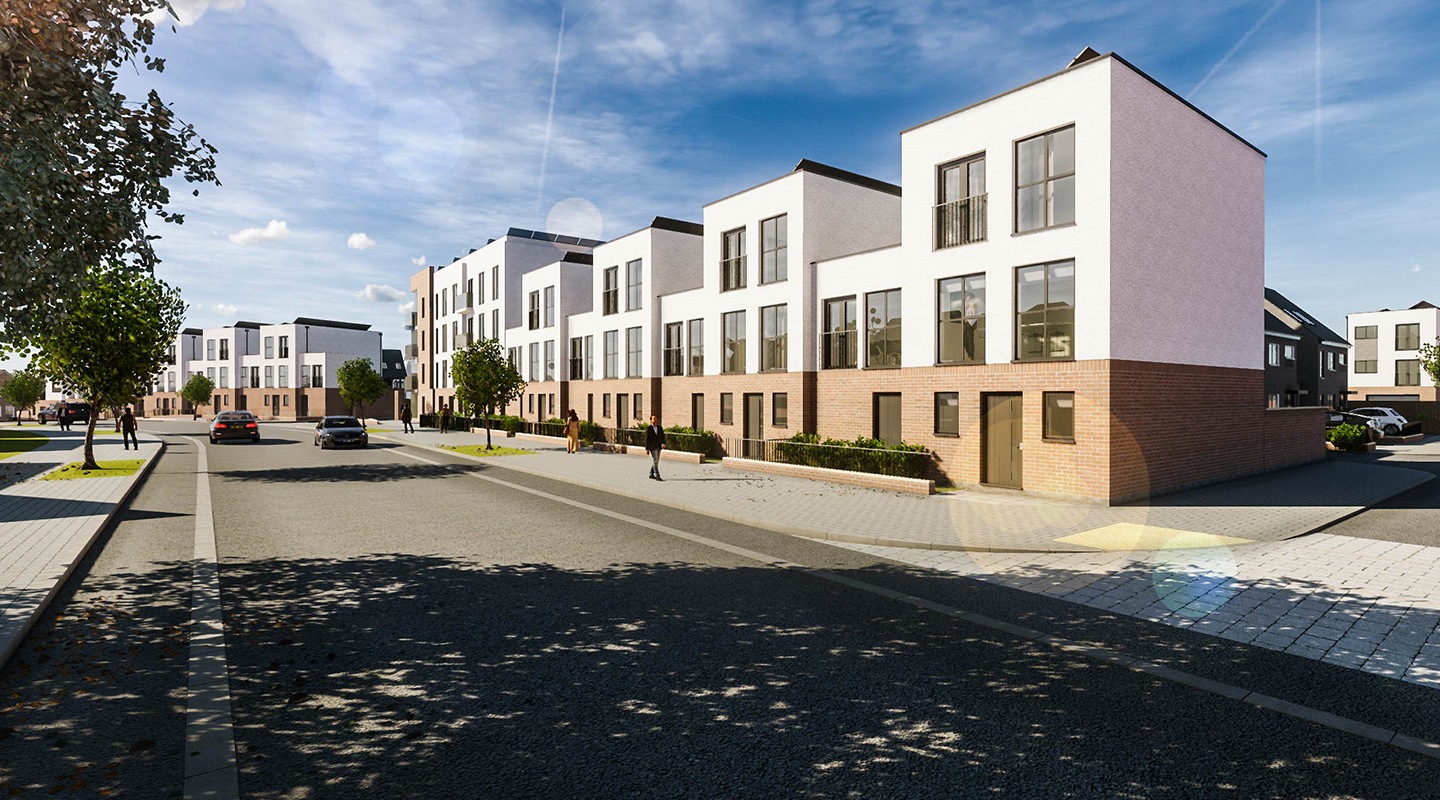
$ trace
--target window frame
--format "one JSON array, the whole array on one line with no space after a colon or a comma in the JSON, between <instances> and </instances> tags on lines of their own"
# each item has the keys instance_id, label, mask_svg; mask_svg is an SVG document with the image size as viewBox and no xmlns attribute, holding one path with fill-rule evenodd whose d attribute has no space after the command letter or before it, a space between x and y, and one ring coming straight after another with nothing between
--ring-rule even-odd
<instances>
[{"instance_id":1,"label":"window frame","mask_svg":"<svg viewBox=\"0 0 1440 800\"><path fill-rule=\"evenodd\" d=\"M547 328L555 326L556 303L556 286L548 286L543 288L543 327Z\"/></svg>"},{"instance_id":2,"label":"window frame","mask_svg":"<svg viewBox=\"0 0 1440 800\"><path fill-rule=\"evenodd\" d=\"M772 427L788 428L788 392L774 392L772 395L772 402L771 423Z\"/></svg>"},{"instance_id":3,"label":"window frame","mask_svg":"<svg viewBox=\"0 0 1440 800\"><path fill-rule=\"evenodd\" d=\"M831 298L822 301L822 369L853 369L859 366L858 294ZM848 326L835 330L833 323L832 310L835 304L841 304L842 313L847 315L843 323ZM841 356L848 356L848 363L833 363L833 356L841 349L847 351Z\"/></svg>"},{"instance_id":4,"label":"window frame","mask_svg":"<svg viewBox=\"0 0 1440 800\"><path fill-rule=\"evenodd\" d=\"M1012 200L1012 235L1020 235L1058 228L1075 224L1075 219L1057 223L1054 219L1054 184L1065 179L1071 179L1071 198L1072 210L1079 210L1074 191L1074 181L1076 174L1076 124L1072 122L1013 141L1012 149L1012 162L1014 194ZM1021 161L1020 151L1022 146L1037 139L1043 139L1045 145L1042 157L1044 175L1038 181L1022 184L1020 179ZM1021 193L1026 189L1042 186L1044 217L1044 223L1038 226L1024 229L1020 228L1022 208ZM1071 131L1071 169L1067 172L1050 172L1053 152L1051 137L1066 130Z\"/></svg>"},{"instance_id":5,"label":"window frame","mask_svg":"<svg viewBox=\"0 0 1440 800\"><path fill-rule=\"evenodd\" d=\"M626 311L633 311L643 308L643 259L637 259L626 262Z\"/></svg>"},{"instance_id":6,"label":"window frame","mask_svg":"<svg viewBox=\"0 0 1440 800\"><path fill-rule=\"evenodd\" d=\"M935 286L936 309L935 360L936 365L965 365L986 363L985 344L985 325L988 308L988 277L985 271L937 279ZM947 318L945 303L948 297L943 293L945 285L955 281L960 281L959 294L963 303L965 296L975 297L976 289L972 287L972 282L979 282L980 310L978 315L971 315L962 307L958 321L960 326L961 348L962 357L958 360L945 360L944 334L947 325L954 325L957 320L952 316ZM964 326L968 323L973 324L972 345L975 351L970 358L964 358ZM953 291L949 296L954 297Z\"/></svg>"},{"instance_id":7,"label":"window frame","mask_svg":"<svg viewBox=\"0 0 1440 800\"><path fill-rule=\"evenodd\" d=\"M704 375L704 318L698 318L686 321L687 350L686 355L686 367L688 375Z\"/></svg>"},{"instance_id":8,"label":"window frame","mask_svg":"<svg viewBox=\"0 0 1440 800\"><path fill-rule=\"evenodd\" d=\"M662 359L662 376L667 377L684 375L684 322L679 322L664 323Z\"/></svg>"},{"instance_id":9,"label":"window frame","mask_svg":"<svg viewBox=\"0 0 1440 800\"><path fill-rule=\"evenodd\" d=\"M644 377L644 366L643 362L644 346L644 339L642 326L627 327L625 344L626 360L626 378L637 378Z\"/></svg>"},{"instance_id":10,"label":"window frame","mask_svg":"<svg viewBox=\"0 0 1440 800\"><path fill-rule=\"evenodd\" d=\"M528 293L527 298L527 330L539 330L541 321L541 303L539 290L535 290Z\"/></svg>"},{"instance_id":11,"label":"window frame","mask_svg":"<svg viewBox=\"0 0 1440 800\"><path fill-rule=\"evenodd\" d=\"M602 273L602 316L607 316L619 313L619 269L618 265L605 268Z\"/></svg>"},{"instance_id":12,"label":"window frame","mask_svg":"<svg viewBox=\"0 0 1440 800\"><path fill-rule=\"evenodd\" d=\"M948 392L935 392L933 402L933 432L935 436L947 438L959 438L959 391L950 391ZM946 406L953 409L953 430L946 430L942 428L942 399L948 399ZM948 412L944 417L950 417Z\"/></svg>"},{"instance_id":13,"label":"window frame","mask_svg":"<svg viewBox=\"0 0 1440 800\"><path fill-rule=\"evenodd\" d=\"M1078 283L1078 269L1074 259L1063 260L1018 266L1013 269L1012 282L1014 340L1013 361L1017 363L1060 362L1076 360L1076 298ZM1038 357L1023 357L1022 350L1023 345L1021 316L1034 311L1023 311L1019 308L1021 271L1043 267L1045 296L1042 341L1046 343L1045 355ZM1068 309L1070 314L1070 343L1068 356L1049 356L1051 301L1050 303L1051 270L1068 264L1073 272L1070 278L1072 299Z\"/></svg>"},{"instance_id":14,"label":"window frame","mask_svg":"<svg viewBox=\"0 0 1440 800\"><path fill-rule=\"evenodd\" d=\"M902 341L903 329L903 314L890 316L892 297L896 307L903 311L903 296L899 287L865 293L867 312L867 319L865 339L866 369L897 369L903 365ZM882 324L876 327L871 326L870 309L874 307L870 298L884 295L885 301ZM877 331L885 331L885 351L883 359L888 362L893 357L892 363L872 363L875 344L873 340ZM893 355L890 345L892 338L889 332L893 326ZM895 318L900 321L892 326L887 320Z\"/></svg>"},{"instance_id":15,"label":"window frame","mask_svg":"<svg viewBox=\"0 0 1440 800\"><path fill-rule=\"evenodd\" d=\"M988 185L987 151L981 151L936 165L934 203L931 218L933 232L931 249L935 251L986 241L988 237L988 186L982 185L981 190L977 195L972 184L970 167L976 164L981 165L980 182ZM946 207L965 201L966 224L960 227L964 235L951 238L944 233L956 230L956 226L942 223L942 217L947 214ZM963 197L947 198L946 185L946 173L963 168L967 194Z\"/></svg>"},{"instance_id":16,"label":"window frame","mask_svg":"<svg viewBox=\"0 0 1440 800\"><path fill-rule=\"evenodd\" d=\"M721 233L721 269L720 292L726 292L747 288L746 243L746 227L742 226Z\"/></svg>"},{"instance_id":17,"label":"window frame","mask_svg":"<svg viewBox=\"0 0 1440 800\"><path fill-rule=\"evenodd\" d=\"M603 332L602 379L615 379L619 377L619 328Z\"/></svg>"},{"instance_id":18,"label":"window frame","mask_svg":"<svg viewBox=\"0 0 1440 800\"><path fill-rule=\"evenodd\" d=\"M746 370L746 310L735 311L722 313L722 355L721 374L744 374ZM738 322L733 327L738 330L738 334L732 337L732 321ZM738 362L739 369L731 368Z\"/></svg>"},{"instance_id":19,"label":"window frame","mask_svg":"<svg viewBox=\"0 0 1440 800\"><path fill-rule=\"evenodd\" d=\"M761 331L760 372L784 372L788 370L788 318L787 303L761 307Z\"/></svg>"},{"instance_id":20,"label":"window frame","mask_svg":"<svg viewBox=\"0 0 1440 800\"><path fill-rule=\"evenodd\" d=\"M720 425L733 425L734 411L733 392L722 392L720 395Z\"/></svg>"},{"instance_id":21,"label":"window frame","mask_svg":"<svg viewBox=\"0 0 1440 800\"><path fill-rule=\"evenodd\" d=\"M1395 352L1401 352L1419 351L1420 343L1419 322L1416 323L1397 323L1395 327ZM1402 337L1402 330L1406 335Z\"/></svg>"},{"instance_id":22,"label":"window frame","mask_svg":"<svg viewBox=\"0 0 1440 800\"><path fill-rule=\"evenodd\" d=\"M1075 391L1045 391L1042 396L1042 440L1047 442L1066 443L1075 443ZM1067 396L1069 400L1069 435L1057 434L1052 429L1052 410L1051 397L1059 399ZM1055 409L1064 408L1057 403Z\"/></svg>"},{"instance_id":23,"label":"window frame","mask_svg":"<svg viewBox=\"0 0 1440 800\"><path fill-rule=\"evenodd\" d=\"M788 281L788 214L783 213L760 221L761 257L761 266L760 285ZM771 239L775 242L773 248L766 245ZM767 230L767 225L774 228L773 234Z\"/></svg>"},{"instance_id":24,"label":"window frame","mask_svg":"<svg viewBox=\"0 0 1440 800\"><path fill-rule=\"evenodd\" d=\"M1420 386L1421 367L1419 359L1395 359L1395 386ZM1413 367L1413 370L1407 370L1408 375L1402 375L1401 369L1402 365Z\"/></svg>"}]
</instances>

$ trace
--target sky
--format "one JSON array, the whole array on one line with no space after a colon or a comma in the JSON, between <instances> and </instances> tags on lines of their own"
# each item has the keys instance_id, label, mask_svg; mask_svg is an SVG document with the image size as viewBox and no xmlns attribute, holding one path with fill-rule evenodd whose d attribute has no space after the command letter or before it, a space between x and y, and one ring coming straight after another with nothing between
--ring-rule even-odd
<instances>
[{"instance_id":1,"label":"sky","mask_svg":"<svg viewBox=\"0 0 1440 800\"><path fill-rule=\"evenodd\" d=\"M151 86L216 148L220 186L174 185L172 209L186 215L183 226L155 222L160 277L181 290L194 328L316 317L371 324L394 349L410 341L402 327L410 275L425 265L443 265L514 226L606 239L643 227L657 214L700 222L702 205L787 172L804 157L898 183L900 130L1063 69L1083 47L1117 53L1266 153L1266 283L1340 332L1346 313L1440 301L1436 212L1440 199L1440 6L1432 0L1210 0L1206 2L921 0L890 5L847 0L575 0L568 2L481 0L171 0L180 19L162 23L153 52L167 60L164 74L136 70L121 87L134 96Z\"/></svg>"}]
</instances>

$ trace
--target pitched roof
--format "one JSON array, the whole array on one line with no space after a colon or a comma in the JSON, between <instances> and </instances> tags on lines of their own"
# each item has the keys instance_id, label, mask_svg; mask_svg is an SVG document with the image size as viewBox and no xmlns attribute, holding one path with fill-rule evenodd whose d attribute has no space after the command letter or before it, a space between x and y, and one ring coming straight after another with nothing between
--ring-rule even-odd
<instances>
[{"instance_id":1,"label":"pitched roof","mask_svg":"<svg viewBox=\"0 0 1440 800\"><path fill-rule=\"evenodd\" d=\"M1338 342L1349 345L1346 339L1315 319L1296 304L1277 291L1267 287L1264 291L1265 302L1292 319L1302 328L1322 341Z\"/></svg>"},{"instance_id":2,"label":"pitched roof","mask_svg":"<svg viewBox=\"0 0 1440 800\"><path fill-rule=\"evenodd\" d=\"M1421 301L1410 307L1410 310L1425 309L1436 309L1437 306L1427 301Z\"/></svg>"}]
</instances>

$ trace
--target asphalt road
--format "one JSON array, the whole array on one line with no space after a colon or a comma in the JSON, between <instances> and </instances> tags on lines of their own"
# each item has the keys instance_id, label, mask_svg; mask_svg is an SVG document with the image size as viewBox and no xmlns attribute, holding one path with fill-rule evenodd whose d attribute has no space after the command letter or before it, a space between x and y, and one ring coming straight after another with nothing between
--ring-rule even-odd
<instances>
[{"instance_id":1,"label":"asphalt road","mask_svg":"<svg viewBox=\"0 0 1440 800\"><path fill-rule=\"evenodd\" d=\"M1432 547L1440 545L1440 456L1423 456L1403 452L1381 454L1346 454L1346 458L1392 466L1426 471L1436 475L1438 480L1428 482L1346 520L1342 520L1327 528L1323 532L1353 537L1398 542Z\"/></svg>"},{"instance_id":2,"label":"asphalt road","mask_svg":"<svg viewBox=\"0 0 1440 800\"><path fill-rule=\"evenodd\" d=\"M845 550L561 484L428 451L388 445L357 451L319 451L300 428L267 425L263 442L207 445L241 788L244 797L861 797L1432 797L1440 783L1440 761L994 631L707 544L714 541L1091 643L1415 735L1440 739L1440 701L1433 690L888 562ZM35 787L35 796L95 796L98 786L141 798L176 794L183 758L184 652L175 658L175 626L187 620L195 456L178 436L136 500L0 680L6 703L54 699L0 740L0 787ZM143 668L97 697L80 652L63 672L53 662L66 637L89 640L96 659ZM130 612L111 640L94 618L101 597ZM91 764L84 792L62 783L68 769Z\"/></svg>"}]
</instances>

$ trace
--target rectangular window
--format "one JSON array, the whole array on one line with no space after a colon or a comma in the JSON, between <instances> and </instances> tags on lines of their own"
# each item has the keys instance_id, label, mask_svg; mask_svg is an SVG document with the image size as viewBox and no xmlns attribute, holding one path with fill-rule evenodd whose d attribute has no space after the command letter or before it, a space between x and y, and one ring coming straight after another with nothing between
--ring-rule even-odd
<instances>
[{"instance_id":1,"label":"rectangular window","mask_svg":"<svg viewBox=\"0 0 1440 800\"><path fill-rule=\"evenodd\" d=\"M858 336L856 330L856 297L851 297L826 300L824 308L824 327L822 333L822 369L852 368L857 367L858 347Z\"/></svg>"},{"instance_id":2,"label":"rectangular window","mask_svg":"<svg viewBox=\"0 0 1440 800\"><path fill-rule=\"evenodd\" d=\"M528 293L528 305L527 326L529 330L536 330L540 328L541 318L541 311L540 292L537 290Z\"/></svg>"},{"instance_id":3,"label":"rectangular window","mask_svg":"<svg viewBox=\"0 0 1440 800\"><path fill-rule=\"evenodd\" d=\"M449 305L449 289L442 289L440 303L441 309L440 316L444 316L448 315L450 306Z\"/></svg>"},{"instance_id":4,"label":"rectangular window","mask_svg":"<svg viewBox=\"0 0 1440 800\"><path fill-rule=\"evenodd\" d=\"M1325 353L1326 361L1326 370L1333 372L1335 369L1335 353L1333 351Z\"/></svg>"},{"instance_id":5,"label":"rectangular window","mask_svg":"<svg viewBox=\"0 0 1440 800\"><path fill-rule=\"evenodd\" d=\"M938 311L937 350L937 363L944 364L985 363L985 322L986 278L983 273L939 280L937 293Z\"/></svg>"},{"instance_id":6,"label":"rectangular window","mask_svg":"<svg viewBox=\"0 0 1440 800\"><path fill-rule=\"evenodd\" d=\"M643 262L639 260L634 260L626 263L626 310L630 311L642 308L642 296Z\"/></svg>"},{"instance_id":7,"label":"rectangular window","mask_svg":"<svg viewBox=\"0 0 1440 800\"><path fill-rule=\"evenodd\" d=\"M702 393L692 393L691 408L691 427L697 430L705 430L705 395Z\"/></svg>"},{"instance_id":8,"label":"rectangular window","mask_svg":"<svg viewBox=\"0 0 1440 800\"><path fill-rule=\"evenodd\" d=\"M704 322L702 318L688 321L688 375L704 375Z\"/></svg>"},{"instance_id":9,"label":"rectangular window","mask_svg":"<svg viewBox=\"0 0 1440 800\"><path fill-rule=\"evenodd\" d=\"M584 353L583 357L584 363L584 380L589 380L593 379L593 335L588 335L584 337Z\"/></svg>"},{"instance_id":10,"label":"rectangular window","mask_svg":"<svg viewBox=\"0 0 1440 800\"><path fill-rule=\"evenodd\" d=\"M1073 260L1016 268L1016 361L1074 360L1074 327L1075 271Z\"/></svg>"},{"instance_id":11,"label":"rectangular window","mask_svg":"<svg viewBox=\"0 0 1440 800\"><path fill-rule=\"evenodd\" d=\"M934 248L937 250L986 240L986 219L985 156L981 155L943 165L938 168L936 205L934 209Z\"/></svg>"},{"instance_id":12,"label":"rectangular window","mask_svg":"<svg viewBox=\"0 0 1440 800\"><path fill-rule=\"evenodd\" d=\"M219 342L219 360L227 360L229 357L229 340L221 339Z\"/></svg>"},{"instance_id":13,"label":"rectangular window","mask_svg":"<svg viewBox=\"0 0 1440 800\"><path fill-rule=\"evenodd\" d=\"M1355 340L1368 339L1378 339L1378 325L1369 325L1367 326L1356 326L1354 336Z\"/></svg>"},{"instance_id":14,"label":"rectangular window","mask_svg":"<svg viewBox=\"0 0 1440 800\"><path fill-rule=\"evenodd\" d=\"M1280 351L1278 343L1267 343L1267 364L1270 366L1278 366L1280 362Z\"/></svg>"},{"instance_id":15,"label":"rectangular window","mask_svg":"<svg viewBox=\"0 0 1440 800\"><path fill-rule=\"evenodd\" d=\"M959 436L959 392L939 392L934 395L935 400L934 419L934 433L939 436Z\"/></svg>"},{"instance_id":16,"label":"rectangular window","mask_svg":"<svg viewBox=\"0 0 1440 800\"><path fill-rule=\"evenodd\" d=\"M493 267L492 266L491 275L492 299L498 299L500 291L499 266L497 265Z\"/></svg>"},{"instance_id":17,"label":"rectangular window","mask_svg":"<svg viewBox=\"0 0 1440 800\"><path fill-rule=\"evenodd\" d=\"M532 382L540 380L540 356L539 343L533 342L528 344L528 368L527 379Z\"/></svg>"},{"instance_id":18,"label":"rectangular window","mask_svg":"<svg viewBox=\"0 0 1440 800\"><path fill-rule=\"evenodd\" d=\"M761 317L762 332L761 371L785 371L787 367L788 339L787 334L787 305L778 305L761 308Z\"/></svg>"},{"instance_id":19,"label":"rectangular window","mask_svg":"<svg viewBox=\"0 0 1440 800\"><path fill-rule=\"evenodd\" d=\"M745 228L725 232L722 239L721 292L744 288L746 284Z\"/></svg>"},{"instance_id":20,"label":"rectangular window","mask_svg":"<svg viewBox=\"0 0 1440 800\"><path fill-rule=\"evenodd\" d=\"M612 396L608 393L602 395L602 417L606 418L610 418L612 414L611 410Z\"/></svg>"},{"instance_id":21,"label":"rectangular window","mask_svg":"<svg viewBox=\"0 0 1440 800\"><path fill-rule=\"evenodd\" d=\"M682 323L677 322L664 324L664 338L662 372L663 376L676 376L684 374L683 327Z\"/></svg>"},{"instance_id":22,"label":"rectangular window","mask_svg":"<svg viewBox=\"0 0 1440 800\"><path fill-rule=\"evenodd\" d=\"M544 381L551 381L555 380L555 371L556 349L554 340L546 340L544 343Z\"/></svg>"},{"instance_id":23,"label":"rectangular window","mask_svg":"<svg viewBox=\"0 0 1440 800\"><path fill-rule=\"evenodd\" d=\"M1374 374L1378 373L1378 360L1355 360L1355 372L1358 374Z\"/></svg>"},{"instance_id":24,"label":"rectangular window","mask_svg":"<svg viewBox=\"0 0 1440 800\"><path fill-rule=\"evenodd\" d=\"M278 368L278 388L290 388L289 377L289 365L280 365Z\"/></svg>"},{"instance_id":25,"label":"rectangular window","mask_svg":"<svg viewBox=\"0 0 1440 800\"><path fill-rule=\"evenodd\" d=\"M212 339L206 339L206 346L207 360L216 360L216 340Z\"/></svg>"},{"instance_id":26,"label":"rectangular window","mask_svg":"<svg viewBox=\"0 0 1440 800\"><path fill-rule=\"evenodd\" d=\"M723 350L722 373L744 373L746 366L745 341L745 311L727 313L722 315L723 342Z\"/></svg>"},{"instance_id":27,"label":"rectangular window","mask_svg":"<svg viewBox=\"0 0 1440 800\"><path fill-rule=\"evenodd\" d=\"M544 288L544 327L553 327L555 324L555 287L551 286Z\"/></svg>"},{"instance_id":28,"label":"rectangular window","mask_svg":"<svg viewBox=\"0 0 1440 800\"><path fill-rule=\"evenodd\" d=\"M643 371L642 327L636 326L627 329L626 334L627 377L642 377Z\"/></svg>"},{"instance_id":29,"label":"rectangular window","mask_svg":"<svg viewBox=\"0 0 1440 800\"><path fill-rule=\"evenodd\" d=\"M761 283L785 281L788 276L788 248L787 215L780 215L760 222L762 245L762 266Z\"/></svg>"},{"instance_id":30,"label":"rectangular window","mask_svg":"<svg viewBox=\"0 0 1440 800\"><path fill-rule=\"evenodd\" d=\"M584 350L582 337L571 337L569 351L569 365L568 372L569 380L576 381L584 379Z\"/></svg>"},{"instance_id":31,"label":"rectangular window","mask_svg":"<svg viewBox=\"0 0 1440 800\"><path fill-rule=\"evenodd\" d=\"M517 373L521 371L520 351L518 347L510 347L508 350L510 364L515 369Z\"/></svg>"},{"instance_id":32,"label":"rectangular window","mask_svg":"<svg viewBox=\"0 0 1440 800\"><path fill-rule=\"evenodd\" d=\"M527 394L528 413L534 414L535 404L535 394Z\"/></svg>"},{"instance_id":33,"label":"rectangular window","mask_svg":"<svg viewBox=\"0 0 1440 800\"><path fill-rule=\"evenodd\" d=\"M442 360L440 367L440 388L449 388L450 378L451 380L451 371L449 367L448 360Z\"/></svg>"},{"instance_id":34,"label":"rectangular window","mask_svg":"<svg viewBox=\"0 0 1440 800\"><path fill-rule=\"evenodd\" d=\"M720 398L720 424L727 425L733 424L733 393L721 393Z\"/></svg>"},{"instance_id":35,"label":"rectangular window","mask_svg":"<svg viewBox=\"0 0 1440 800\"><path fill-rule=\"evenodd\" d=\"M1395 350L1400 351L1418 350L1420 345L1419 324L1415 323L1396 325L1395 334Z\"/></svg>"},{"instance_id":36,"label":"rectangular window","mask_svg":"<svg viewBox=\"0 0 1440 800\"><path fill-rule=\"evenodd\" d=\"M206 377L213 382L215 379L216 375L214 367L206 367Z\"/></svg>"},{"instance_id":37,"label":"rectangular window","mask_svg":"<svg viewBox=\"0 0 1440 800\"><path fill-rule=\"evenodd\" d=\"M776 427L788 427L788 393L774 393L772 396L772 424Z\"/></svg>"},{"instance_id":38,"label":"rectangular window","mask_svg":"<svg viewBox=\"0 0 1440 800\"><path fill-rule=\"evenodd\" d=\"M1283 349L1283 358L1286 363L1294 362L1295 358L1295 349L1294 345L1285 345Z\"/></svg>"},{"instance_id":39,"label":"rectangular window","mask_svg":"<svg viewBox=\"0 0 1440 800\"><path fill-rule=\"evenodd\" d=\"M500 310L495 308L492 312L492 320L491 329L493 333L493 336L497 341L501 339L500 318Z\"/></svg>"},{"instance_id":40,"label":"rectangular window","mask_svg":"<svg viewBox=\"0 0 1440 800\"><path fill-rule=\"evenodd\" d=\"M1044 402L1043 439L1074 442L1074 392L1044 392Z\"/></svg>"},{"instance_id":41,"label":"rectangular window","mask_svg":"<svg viewBox=\"0 0 1440 800\"><path fill-rule=\"evenodd\" d=\"M619 378L619 330L604 331L604 365L603 378Z\"/></svg>"},{"instance_id":42,"label":"rectangular window","mask_svg":"<svg viewBox=\"0 0 1440 800\"><path fill-rule=\"evenodd\" d=\"M901 290L895 289L886 291L869 293L866 296L867 312L867 367L899 367L901 363Z\"/></svg>"},{"instance_id":43,"label":"rectangular window","mask_svg":"<svg viewBox=\"0 0 1440 800\"><path fill-rule=\"evenodd\" d=\"M1396 371L1395 386L1418 386L1420 375L1420 363L1418 359L1396 360Z\"/></svg>"},{"instance_id":44,"label":"rectangular window","mask_svg":"<svg viewBox=\"0 0 1440 800\"><path fill-rule=\"evenodd\" d=\"M1016 142L1016 170L1015 231L1019 233L1075 222L1075 128L1069 127Z\"/></svg>"},{"instance_id":45,"label":"rectangular window","mask_svg":"<svg viewBox=\"0 0 1440 800\"><path fill-rule=\"evenodd\" d=\"M466 291L464 297L464 306L472 309L476 301L475 288L475 278L470 278L466 284Z\"/></svg>"},{"instance_id":46,"label":"rectangular window","mask_svg":"<svg viewBox=\"0 0 1440 800\"><path fill-rule=\"evenodd\" d=\"M485 272L479 271L474 279L476 284L475 302L482 305L485 301Z\"/></svg>"},{"instance_id":47,"label":"rectangular window","mask_svg":"<svg viewBox=\"0 0 1440 800\"><path fill-rule=\"evenodd\" d=\"M219 368L219 388L229 388L229 368L224 366Z\"/></svg>"},{"instance_id":48,"label":"rectangular window","mask_svg":"<svg viewBox=\"0 0 1440 800\"><path fill-rule=\"evenodd\" d=\"M608 316L619 312L618 266L605 269L603 273L602 296L602 314Z\"/></svg>"},{"instance_id":49,"label":"rectangular window","mask_svg":"<svg viewBox=\"0 0 1440 800\"><path fill-rule=\"evenodd\" d=\"M289 340L289 336L280 336L278 339L278 358L286 358L290 357Z\"/></svg>"},{"instance_id":50,"label":"rectangular window","mask_svg":"<svg viewBox=\"0 0 1440 800\"><path fill-rule=\"evenodd\" d=\"M269 359L274 359L274 336L268 336L264 338L264 358Z\"/></svg>"},{"instance_id":51,"label":"rectangular window","mask_svg":"<svg viewBox=\"0 0 1440 800\"><path fill-rule=\"evenodd\" d=\"M640 420L644 419L643 409L644 407L644 394L637 393L632 396L632 415L635 420Z\"/></svg>"}]
</instances>

